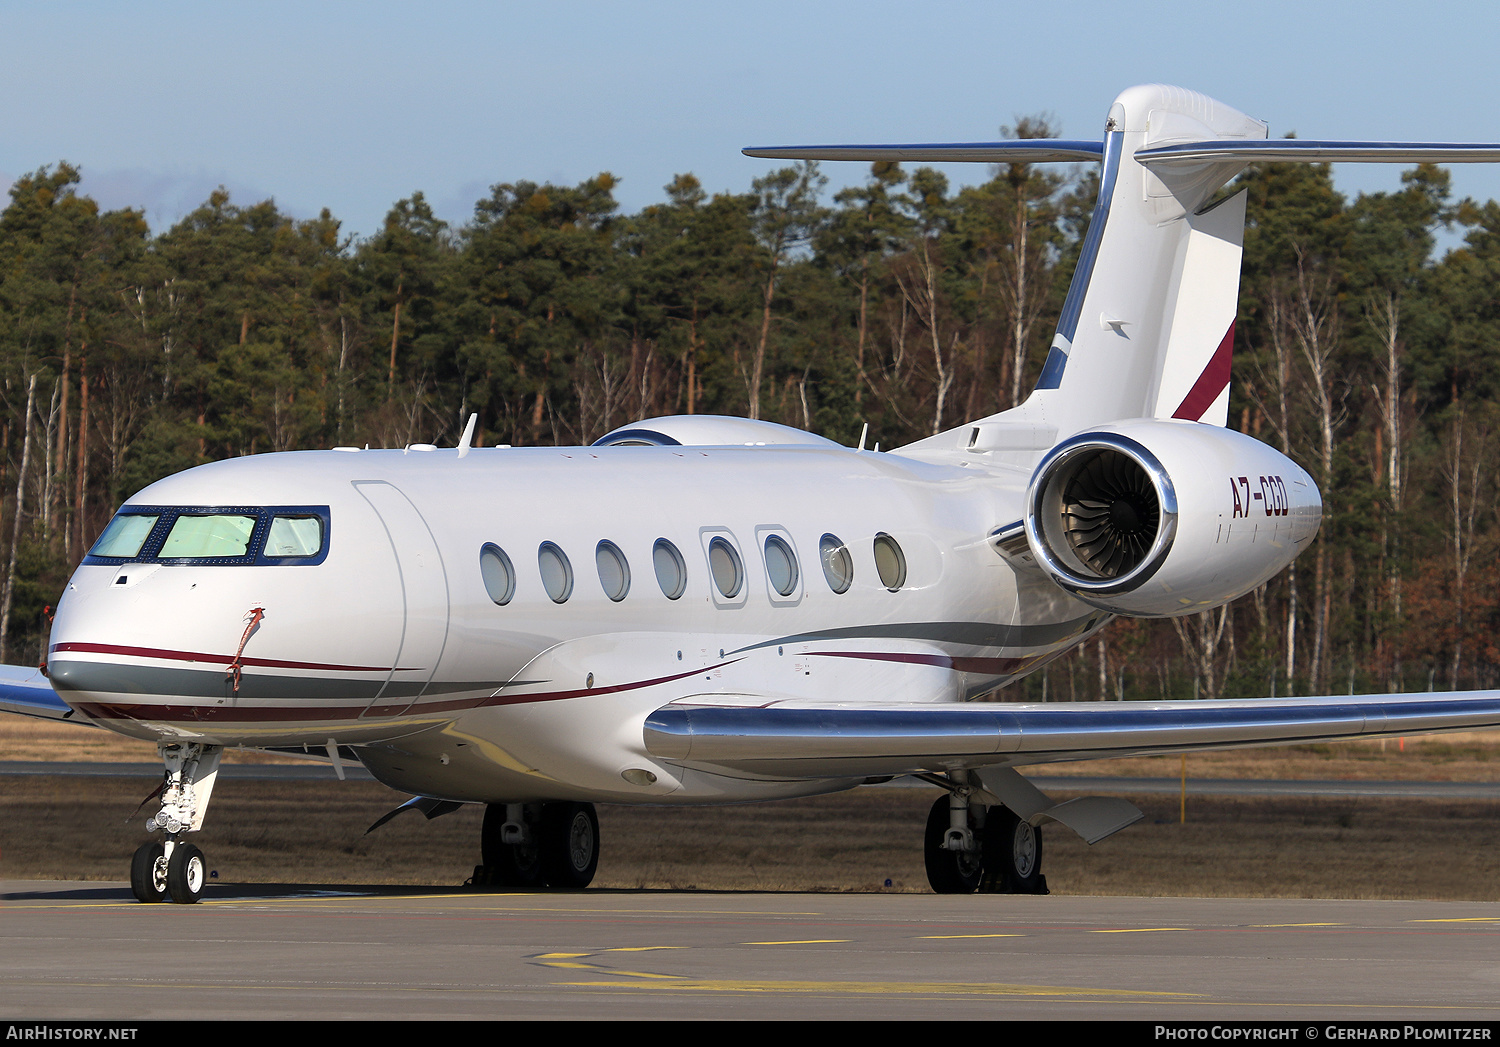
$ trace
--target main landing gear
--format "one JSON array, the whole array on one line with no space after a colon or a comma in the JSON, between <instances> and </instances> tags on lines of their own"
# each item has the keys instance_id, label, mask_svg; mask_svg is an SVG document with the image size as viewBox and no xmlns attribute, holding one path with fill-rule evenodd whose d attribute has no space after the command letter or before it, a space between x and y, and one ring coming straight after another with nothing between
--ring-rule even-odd
<instances>
[{"instance_id":1,"label":"main landing gear","mask_svg":"<svg viewBox=\"0 0 1500 1047\"><path fill-rule=\"evenodd\" d=\"M161 810L147 821L147 831L165 833L165 841L147 841L134 854L131 867L131 885L134 896L141 902L158 902L168 898L177 903L194 903L201 897L206 878L206 866L203 853L196 845L182 842L181 836L201 827L215 780L222 746L173 743L158 747L165 765L165 778L161 794Z\"/></svg>"},{"instance_id":2,"label":"main landing gear","mask_svg":"<svg viewBox=\"0 0 1500 1047\"><path fill-rule=\"evenodd\" d=\"M594 805L586 803L555 802L539 804L487 804L481 837L482 864L476 867L472 881L475 886L494 886L525 890L542 888L583 889L592 881L598 864L599 828Z\"/></svg>"},{"instance_id":3,"label":"main landing gear","mask_svg":"<svg viewBox=\"0 0 1500 1047\"><path fill-rule=\"evenodd\" d=\"M938 894L984 892L990 893L1049 894L1041 869L1042 832L1004 806L970 803L970 790L963 772L955 772L947 785L951 792L935 801L928 815L924 840L924 857L929 883Z\"/></svg>"}]
</instances>

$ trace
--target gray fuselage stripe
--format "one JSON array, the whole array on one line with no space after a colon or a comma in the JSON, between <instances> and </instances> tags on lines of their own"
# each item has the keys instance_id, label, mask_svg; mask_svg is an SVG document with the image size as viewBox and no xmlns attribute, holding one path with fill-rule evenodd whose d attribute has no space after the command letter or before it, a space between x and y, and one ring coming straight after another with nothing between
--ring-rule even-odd
<instances>
[{"instance_id":1,"label":"gray fuselage stripe","mask_svg":"<svg viewBox=\"0 0 1500 1047\"><path fill-rule=\"evenodd\" d=\"M1085 633L1109 616L1103 612L1095 612L1071 621L1038 625L1009 625L979 622L939 622L876 624L821 630L789 635L760 642L726 653L736 654L768 647L795 643L866 638L914 640L984 648L1035 649L1071 639Z\"/></svg>"}]
</instances>

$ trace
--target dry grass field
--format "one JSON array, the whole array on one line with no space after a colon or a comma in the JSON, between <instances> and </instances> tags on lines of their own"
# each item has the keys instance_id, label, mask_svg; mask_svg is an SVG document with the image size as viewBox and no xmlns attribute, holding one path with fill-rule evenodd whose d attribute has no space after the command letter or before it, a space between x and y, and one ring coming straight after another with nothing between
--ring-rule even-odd
<instances>
[{"instance_id":1,"label":"dry grass field","mask_svg":"<svg viewBox=\"0 0 1500 1047\"><path fill-rule=\"evenodd\" d=\"M1055 825L1045 833L1046 870L1053 893L1500 900L1500 804L1478 801L1189 798L1185 825L1175 795L1133 797L1147 819L1091 848ZM605 888L785 891L926 891L920 851L922 826L936 790L883 785L826 797L753 806L685 809L600 807L604 846L596 886ZM218 785L206 829L196 838L223 882L450 885L463 882L477 861L480 810L476 805L432 821L408 813L367 837L365 827L406 797L371 782L262 782L225 779ZM151 773L137 778L0 777L0 878L121 879L132 850L144 837L136 807L157 783ZM1488 781L1500 770L1500 734L1309 746L1188 756L1189 777ZM8 719L0 723L0 760L154 761L153 747L80 728ZM1174 777L1182 763L1173 757L1056 765L1041 772Z\"/></svg>"}]
</instances>

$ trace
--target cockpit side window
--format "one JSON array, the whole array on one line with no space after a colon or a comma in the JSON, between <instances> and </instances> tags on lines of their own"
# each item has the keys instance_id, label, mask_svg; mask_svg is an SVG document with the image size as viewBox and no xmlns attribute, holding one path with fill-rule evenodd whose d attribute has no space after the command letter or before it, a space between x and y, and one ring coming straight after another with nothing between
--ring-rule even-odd
<instances>
[{"instance_id":1,"label":"cockpit side window","mask_svg":"<svg viewBox=\"0 0 1500 1047\"><path fill-rule=\"evenodd\" d=\"M323 542L322 520L316 516L274 516L272 521L264 552L265 556L273 558L315 556L321 551Z\"/></svg>"},{"instance_id":2,"label":"cockpit side window","mask_svg":"<svg viewBox=\"0 0 1500 1047\"><path fill-rule=\"evenodd\" d=\"M330 541L330 514L328 506L131 506L124 507L111 521L84 559L85 564L117 566L126 562L159 562L165 565L202 566L315 566L327 558Z\"/></svg>"},{"instance_id":3,"label":"cockpit side window","mask_svg":"<svg viewBox=\"0 0 1500 1047\"><path fill-rule=\"evenodd\" d=\"M92 548L89 555L103 557L132 557L137 556L160 516L155 514L121 513L112 519Z\"/></svg>"}]
</instances>

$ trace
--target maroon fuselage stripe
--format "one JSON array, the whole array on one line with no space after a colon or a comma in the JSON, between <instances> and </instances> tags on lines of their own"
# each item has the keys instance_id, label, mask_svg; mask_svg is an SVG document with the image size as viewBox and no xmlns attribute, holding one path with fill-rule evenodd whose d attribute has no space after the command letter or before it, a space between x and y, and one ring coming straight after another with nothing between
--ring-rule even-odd
<instances>
[{"instance_id":1,"label":"maroon fuselage stripe","mask_svg":"<svg viewBox=\"0 0 1500 1047\"><path fill-rule=\"evenodd\" d=\"M64 642L51 645L51 655L71 651L131 656L190 662L202 662L227 666L235 660L234 656L180 651L164 649L84 642ZM330 671L379 672L404 671L419 671L411 667L365 666L242 657L238 661L242 666Z\"/></svg>"}]
</instances>

